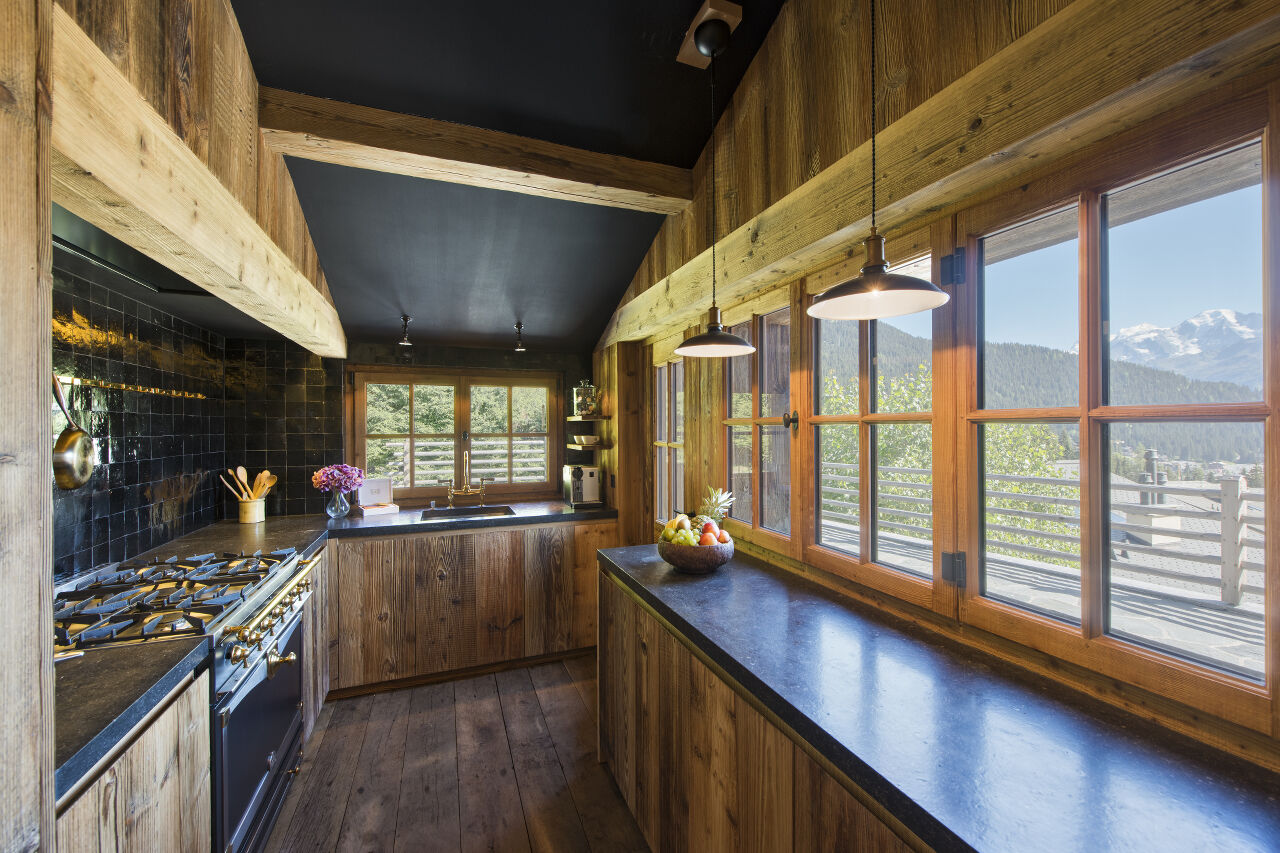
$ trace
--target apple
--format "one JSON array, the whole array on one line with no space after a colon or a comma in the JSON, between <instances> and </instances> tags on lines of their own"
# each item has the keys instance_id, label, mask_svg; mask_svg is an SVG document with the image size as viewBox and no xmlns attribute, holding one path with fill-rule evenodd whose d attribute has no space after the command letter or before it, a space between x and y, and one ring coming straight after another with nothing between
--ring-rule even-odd
<instances>
[{"instance_id":1,"label":"apple","mask_svg":"<svg viewBox=\"0 0 1280 853\"><path fill-rule=\"evenodd\" d=\"M680 516L677 520L677 528L681 530L691 530L691 524L689 519L684 516Z\"/></svg>"},{"instance_id":2,"label":"apple","mask_svg":"<svg viewBox=\"0 0 1280 853\"><path fill-rule=\"evenodd\" d=\"M717 544L717 540L715 536L709 532L704 532L701 537L698 544L702 546L709 546Z\"/></svg>"},{"instance_id":3,"label":"apple","mask_svg":"<svg viewBox=\"0 0 1280 853\"><path fill-rule=\"evenodd\" d=\"M733 541L726 530L720 530L718 537L718 542L722 544L729 544Z\"/></svg>"},{"instance_id":4,"label":"apple","mask_svg":"<svg viewBox=\"0 0 1280 853\"><path fill-rule=\"evenodd\" d=\"M710 533L714 536L718 536L719 532L719 529L714 521L706 521L701 528L701 533L705 534Z\"/></svg>"}]
</instances>

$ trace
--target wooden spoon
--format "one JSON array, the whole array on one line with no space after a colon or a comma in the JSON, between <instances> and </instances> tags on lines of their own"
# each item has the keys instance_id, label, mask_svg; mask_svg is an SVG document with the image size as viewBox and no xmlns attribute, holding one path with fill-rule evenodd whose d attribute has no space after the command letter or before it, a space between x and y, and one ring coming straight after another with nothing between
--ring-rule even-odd
<instances>
[{"instance_id":1,"label":"wooden spoon","mask_svg":"<svg viewBox=\"0 0 1280 853\"><path fill-rule=\"evenodd\" d=\"M252 499L247 473L245 466L241 465L236 467L236 473L238 478L243 485L246 492L250 497Z\"/></svg>"},{"instance_id":2,"label":"wooden spoon","mask_svg":"<svg viewBox=\"0 0 1280 853\"><path fill-rule=\"evenodd\" d=\"M242 500L244 496L242 492L236 488L232 486L231 482L228 481L225 476L220 473L219 478L228 489L238 500Z\"/></svg>"},{"instance_id":3,"label":"wooden spoon","mask_svg":"<svg viewBox=\"0 0 1280 853\"><path fill-rule=\"evenodd\" d=\"M265 471L263 471L256 475L252 486L251 493L252 498L256 500L261 498L261 492Z\"/></svg>"},{"instance_id":4,"label":"wooden spoon","mask_svg":"<svg viewBox=\"0 0 1280 853\"><path fill-rule=\"evenodd\" d=\"M246 489L242 485L236 470L229 468L227 470L231 477L242 500L249 500L250 498Z\"/></svg>"},{"instance_id":5,"label":"wooden spoon","mask_svg":"<svg viewBox=\"0 0 1280 853\"><path fill-rule=\"evenodd\" d=\"M270 490L278 481L277 475L271 474L268 470L263 472L262 482L264 483L261 491L258 495L259 498L265 497Z\"/></svg>"}]
</instances>

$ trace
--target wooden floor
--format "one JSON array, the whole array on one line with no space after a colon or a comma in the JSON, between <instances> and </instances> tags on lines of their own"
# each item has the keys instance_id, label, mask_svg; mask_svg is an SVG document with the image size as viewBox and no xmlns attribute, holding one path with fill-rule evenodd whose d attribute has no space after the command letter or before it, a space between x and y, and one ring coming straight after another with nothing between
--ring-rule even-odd
<instances>
[{"instance_id":1,"label":"wooden floor","mask_svg":"<svg viewBox=\"0 0 1280 853\"><path fill-rule=\"evenodd\" d=\"M648 849L611 776L596 760L595 656L580 657L456 681L328 702L322 711L298 773L266 849L302 853L329 851L644 851Z\"/></svg>"}]
</instances>

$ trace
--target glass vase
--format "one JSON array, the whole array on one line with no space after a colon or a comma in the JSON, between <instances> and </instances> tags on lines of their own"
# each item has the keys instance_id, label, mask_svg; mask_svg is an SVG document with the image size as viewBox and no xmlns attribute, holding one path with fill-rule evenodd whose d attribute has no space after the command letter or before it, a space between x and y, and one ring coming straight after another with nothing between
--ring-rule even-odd
<instances>
[{"instance_id":1,"label":"glass vase","mask_svg":"<svg viewBox=\"0 0 1280 853\"><path fill-rule=\"evenodd\" d=\"M337 519L346 517L350 511L350 504L344 493L335 489L332 493L329 501L326 507L327 514L332 518Z\"/></svg>"}]
</instances>

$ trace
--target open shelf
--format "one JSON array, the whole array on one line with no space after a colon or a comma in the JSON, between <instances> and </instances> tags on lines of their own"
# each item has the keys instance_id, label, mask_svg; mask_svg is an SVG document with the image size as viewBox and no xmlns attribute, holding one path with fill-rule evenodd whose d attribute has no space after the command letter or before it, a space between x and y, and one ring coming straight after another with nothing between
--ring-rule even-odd
<instances>
[{"instance_id":1,"label":"open shelf","mask_svg":"<svg viewBox=\"0 0 1280 853\"><path fill-rule=\"evenodd\" d=\"M606 450L611 449L612 445L604 444L598 444L586 445L570 443L566 445L570 449L584 451Z\"/></svg>"},{"instance_id":2,"label":"open shelf","mask_svg":"<svg viewBox=\"0 0 1280 853\"><path fill-rule=\"evenodd\" d=\"M606 421L611 419L611 416L606 415L584 416L575 416L567 416L565 421L572 422L585 422Z\"/></svg>"}]
</instances>

